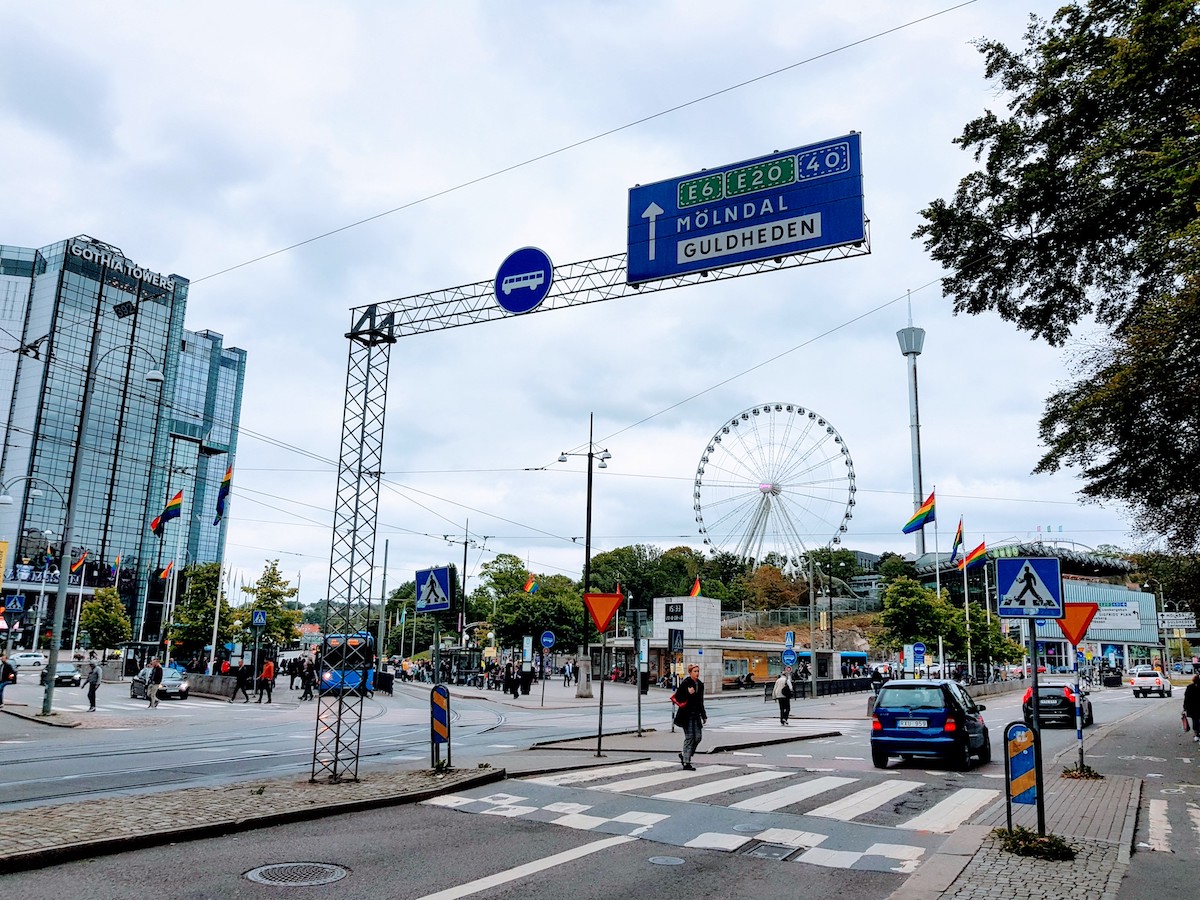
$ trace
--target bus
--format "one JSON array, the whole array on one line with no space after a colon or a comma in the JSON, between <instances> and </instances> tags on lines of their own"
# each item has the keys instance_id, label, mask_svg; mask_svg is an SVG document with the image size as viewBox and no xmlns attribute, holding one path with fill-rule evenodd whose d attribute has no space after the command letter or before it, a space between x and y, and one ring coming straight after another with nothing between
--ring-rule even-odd
<instances>
[{"instance_id":1,"label":"bus","mask_svg":"<svg viewBox=\"0 0 1200 900\"><path fill-rule=\"evenodd\" d=\"M360 631L350 634L332 634L324 637L321 647L321 675L318 689L321 694L350 694L354 695L373 694L375 661L374 640L368 632Z\"/></svg>"}]
</instances>

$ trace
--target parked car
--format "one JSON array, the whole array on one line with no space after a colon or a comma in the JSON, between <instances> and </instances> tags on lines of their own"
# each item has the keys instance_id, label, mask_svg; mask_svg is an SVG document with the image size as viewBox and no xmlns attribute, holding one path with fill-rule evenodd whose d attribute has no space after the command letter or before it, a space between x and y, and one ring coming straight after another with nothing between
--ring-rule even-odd
<instances>
[{"instance_id":1,"label":"parked car","mask_svg":"<svg viewBox=\"0 0 1200 900\"><path fill-rule=\"evenodd\" d=\"M969 769L973 755L984 765L991 760L990 739L982 714L986 707L976 704L964 687L953 680L889 681L882 686L874 706L870 744L873 764L877 768L885 768L893 755L905 760L915 757L936 757L944 759L961 770Z\"/></svg>"},{"instance_id":2,"label":"parked car","mask_svg":"<svg viewBox=\"0 0 1200 900\"><path fill-rule=\"evenodd\" d=\"M55 669L54 682L56 686L70 685L78 687L81 683L81 676L75 665L69 662L58 662ZM40 676L40 683L45 686L49 679L49 669L42 669Z\"/></svg>"},{"instance_id":3,"label":"parked car","mask_svg":"<svg viewBox=\"0 0 1200 900\"><path fill-rule=\"evenodd\" d=\"M163 668L163 681L158 687L157 695L159 699L168 699L172 697L176 697L181 700L186 700L190 689L186 677L181 673L173 669ZM132 699L148 699L147 687L150 675L150 668L143 668L131 681L130 694Z\"/></svg>"},{"instance_id":4,"label":"parked car","mask_svg":"<svg viewBox=\"0 0 1200 900\"><path fill-rule=\"evenodd\" d=\"M30 667L38 670L47 664L47 659L42 653L36 652L19 652L9 655L9 662L15 669L19 669L23 667Z\"/></svg>"},{"instance_id":5,"label":"parked car","mask_svg":"<svg viewBox=\"0 0 1200 900\"><path fill-rule=\"evenodd\" d=\"M1039 725L1059 724L1069 727L1074 726L1076 699L1073 684L1067 681L1050 679L1038 681L1038 713ZM1083 728L1093 724L1094 720L1092 705L1087 696L1088 691L1081 687L1080 694ZM1027 725L1033 724L1032 700L1032 687L1028 687L1024 693L1022 706L1024 720Z\"/></svg>"}]
</instances>

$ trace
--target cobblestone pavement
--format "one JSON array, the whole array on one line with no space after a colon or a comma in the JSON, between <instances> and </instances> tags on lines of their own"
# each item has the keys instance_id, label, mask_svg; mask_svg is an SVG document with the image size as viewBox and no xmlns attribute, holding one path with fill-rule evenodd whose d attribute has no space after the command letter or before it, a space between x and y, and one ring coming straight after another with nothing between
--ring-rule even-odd
<instances>
[{"instance_id":1,"label":"cobblestone pavement","mask_svg":"<svg viewBox=\"0 0 1200 900\"><path fill-rule=\"evenodd\" d=\"M1001 849L998 839L989 833L974 856L961 873L951 888L940 895L943 900L993 900L1001 896L1008 900L1072 900L1079 897L1096 897L1113 900L1128 864L1128 847L1122 860L1121 848L1116 844L1084 840L1069 840L1078 853L1073 861L1057 862L1014 856Z\"/></svg>"}]
</instances>

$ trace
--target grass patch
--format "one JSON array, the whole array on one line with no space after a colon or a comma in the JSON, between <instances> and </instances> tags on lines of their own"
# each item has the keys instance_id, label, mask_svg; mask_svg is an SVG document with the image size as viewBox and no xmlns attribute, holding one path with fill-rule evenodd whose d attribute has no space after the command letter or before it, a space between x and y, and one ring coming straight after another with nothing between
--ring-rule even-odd
<instances>
[{"instance_id":1,"label":"grass patch","mask_svg":"<svg viewBox=\"0 0 1200 900\"><path fill-rule=\"evenodd\" d=\"M1069 861L1075 858L1077 850L1059 836L1051 834L1040 836L1035 832L1021 826L1017 826L1010 830L1003 828L997 828L993 832L1004 850L1019 856L1032 857L1052 861Z\"/></svg>"}]
</instances>

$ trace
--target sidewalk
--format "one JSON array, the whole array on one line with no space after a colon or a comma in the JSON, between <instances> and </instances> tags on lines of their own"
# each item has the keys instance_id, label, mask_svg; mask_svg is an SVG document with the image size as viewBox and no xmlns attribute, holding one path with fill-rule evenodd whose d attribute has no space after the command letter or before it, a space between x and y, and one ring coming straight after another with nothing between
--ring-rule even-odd
<instances>
[{"instance_id":1,"label":"sidewalk","mask_svg":"<svg viewBox=\"0 0 1200 900\"><path fill-rule=\"evenodd\" d=\"M160 791L144 809L149 819L128 817L128 797L96 799L13 811L5 815L7 840L0 847L0 871L35 868L92 855L204 837L371 808L419 802L427 798L501 780L676 754L682 736L670 730L668 692L652 688L642 699L644 731L596 734L542 743L503 757L504 768L493 768L494 758L454 751L454 769L436 774L416 761L398 762L386 769L360 770L360 782L333 785L294 779L251 780L218 787ZM1080 851L1073 862L1048 862L1007 854L990 833L1007 824L1003 800L992 806L972 825L961 828L891 896L891 900L990 900L1005 895L1030 900L1069 900L1084 894L1113 900L1128 868L1142 781L1117 775L1095 781L1060 779L1058 760L1045 761L1047 831L1065 839ZM867 697L860 694L817 698L794 703L792 720L797 732L786 737L703 746L706 754L839 734L829 720L865 717ZM450 686L451 698L487 699L500 706L557 709L597 707L599 696L598 682L591 698L575 698L575 689L548 680L543 707L540 684L520 698L470 687ZM94 724L92 716L63 713L49 721L37 715L41 707L15 707L6 703L3 712L43 723L69 727ZM634 686L605 683L605 704L628 710L637 702ZM1035 808L1015 807L1013 823L1036 829ZM426 697L431 685L398 683L396 691ZM706 698L716 706L751 693L738 692ZM96 822L110 823L97 835Z\"/></svg>"}]
</instances>

